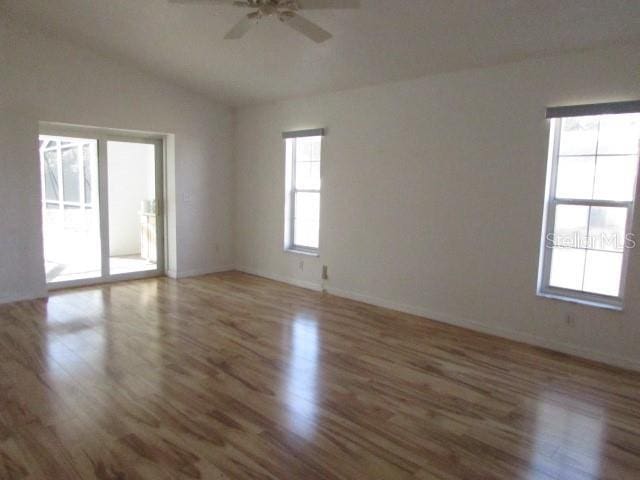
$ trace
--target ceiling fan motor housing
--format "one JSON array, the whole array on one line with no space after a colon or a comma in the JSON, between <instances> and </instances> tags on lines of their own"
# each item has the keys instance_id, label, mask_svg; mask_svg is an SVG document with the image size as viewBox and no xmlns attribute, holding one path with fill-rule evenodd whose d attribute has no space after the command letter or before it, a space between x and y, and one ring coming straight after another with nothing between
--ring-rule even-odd
<instances>
[{"instance_id":1,"label":"ceiling fan motor housing","mask_svg":"<svg viewBox=\"0 0 640 480\"><path fill-rule=\"evenodd\" d=\"M258 9L259 17L263 17L276 15L281 19L286 19L295 11L299 10L299 5L297 0L247 0L243 5Z\"/></svg>"},{"instance_id":2,"label":"ceiling fan motor housing","mask_svg":"<svg viewBox=\"0 0 640 480\"><path fill-rule=\"evenodd\" d=\"M266 17L275 17L295 30L317 43L321 43L331 38L331 34L319 26L300 15L298 11L304 9L305 5L300 5L299 0L224 0L227 2L239 7L252 9L253 11L244 16L225 36L225 39L235 40L244 36L251 27L255 23ZM201 0L186 0L189 1L203 1ZM184 0L172 0L175 1L186 1ZM326 8L323 6L317 8Z\"/></svg>"}]
</instances>

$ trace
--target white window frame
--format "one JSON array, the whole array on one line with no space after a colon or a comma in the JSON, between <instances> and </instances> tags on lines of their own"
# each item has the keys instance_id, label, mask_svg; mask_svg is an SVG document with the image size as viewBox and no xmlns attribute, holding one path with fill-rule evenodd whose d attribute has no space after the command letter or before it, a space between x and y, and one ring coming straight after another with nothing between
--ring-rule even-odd
<instances>
[{"instance_id":1,"label":"white window frame","mask_svg":"<svg viewBox=\"0 0 640 480\"><path fill-rule=\"evenodd\" d=\"M318 240L318 248L295 244L295 201L297 193L317 193L319 197L320 206L322 201L321 184L319 189L298 189L296 186L296 143L298 138L311 137L320 137L320 175L322 179L322 163L323 142L325 133L325 129L314 129L288 132L283 133L286 166L285 169L285 183L286 187L285 200L285 221L284 250L288 252L298 253L308 255L319 256L320 246L320 237ZM291 147L290 152L287 146L287 141L291 141ZM318 223L318 232L320 235L320 217Z\"/></svg>"},{"instance_id":2,"label":"white window frame","mask_svg":"<svg viewBox=\"0 0 640 480\"><path fill-rule=\"evenodd\" d=\"M78 157L79 161L78 189L80 202L64 200L64 183L62 161L62 151L65 149L76 148L81 150L83 146L90 144L95 139L84 139L78 138L73 144L62 146L58 136L40 135L39 138L45 142L40 148L41 166L41 184L43 204L42 208L47 209L49 205L55 205L59 210L63 211L67 206L85 210L94 208L97 204L95 190L92 194L92 200L87 203L85 193L85 180L84 159L81 151ZM46 199L45 184L45 172L42 159L45 152L56 151L56 167L58 179L58 197L56 200ZM98 184L97 174L90 180L95 189ZM47 147L47 143L51 141L55 142L54 147ZM91 155L98 152L89 151Z\"/></svg>"},{"instance_id":3,"label":"white window frame","mask_svg":"<svg viewBox=\"0 0 640 480\"><path fill-rule=\"evenodd\" d=\"M636 172L636 182L634 186L634 199L629 201L590 200L578 199L560 199L556 197L557 177L562 126L562 119L577 116L595 116L619 113L635 113L640 112L640 102L618 102L620 103L593 105L584 105L573 107L560 107L548 109L547 117L550 118L549 150L544 210L540 254L537 292L539 296L567 301L597 307L616 310L623 310L630 253L629 248L625 245L622 252L623 258L620 281L620 289L618 297L557 287L550 285L551 264L553 243L551 239L554 232L556 209L558 205L575 205L593 207L624 207L628 209L627 221L625 231L625 241L633 233L635 202L638 197L638 176L640 172Z\"/></svg>"}]
</instances>

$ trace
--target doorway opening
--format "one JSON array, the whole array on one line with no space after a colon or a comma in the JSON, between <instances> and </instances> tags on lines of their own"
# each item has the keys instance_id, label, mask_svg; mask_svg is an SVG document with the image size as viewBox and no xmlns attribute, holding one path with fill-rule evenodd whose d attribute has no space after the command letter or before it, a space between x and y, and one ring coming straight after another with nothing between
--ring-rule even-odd
<instances>
[{"instance_id":1,"label":"doorway opening","mask_svg":"<svg viewBox=\"0 0 640 480\"><path fill-rule=\"evenodd\" d=\"M95 134L52 134L48 132L40 134L39 143L44 252L46 279L50 288L96 283L158 275L164 273L164 220L162 210L163 188L163 145L161 139Z\"/></svg>"}]
</instances>

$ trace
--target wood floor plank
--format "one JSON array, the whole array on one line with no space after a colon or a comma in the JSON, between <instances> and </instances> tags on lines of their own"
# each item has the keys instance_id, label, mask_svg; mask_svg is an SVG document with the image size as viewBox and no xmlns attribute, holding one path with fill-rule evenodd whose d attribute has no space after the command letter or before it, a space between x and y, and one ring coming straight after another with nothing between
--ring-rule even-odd
<instances>
[{"instance_id":1,"label":"wood floor plank","mask_svg":"<svg viewBox=\"0 0 640 480\"><path fill-rule=\"evenodd\" d=\"M179 280L158 278L56 292L48 299L0 305L0 479L96 479L100 480L227 479L512 479L543 480L640 478L640 374L614 368L416 317L236 272Z\"/></svg>"}]
</instances>

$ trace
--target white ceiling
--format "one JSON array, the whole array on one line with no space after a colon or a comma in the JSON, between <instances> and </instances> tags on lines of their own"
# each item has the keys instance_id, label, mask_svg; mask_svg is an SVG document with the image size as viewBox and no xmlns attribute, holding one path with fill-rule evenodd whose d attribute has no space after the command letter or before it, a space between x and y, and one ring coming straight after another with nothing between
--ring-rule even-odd
<instances>
[{"instance_id":1,"label":"white ceiling","mask_svg":"<svg viewBox=\"0 0 640 480\"><path fill-rule=\"evenodd\" d=\"M344 89L478 66L485 66L529 57L640 40L640 0L361 0L360 10L307 11L304 15L332 33L335 37L319 46L272 18L267 18L240 40L223 40L224 33L245 14L242 9L227 5L176 5L164 0L0 0L1 8L16 21L32 25L115 58L135 63L145 69L227 104L241 105Z\"/></svg>"}]
</instances>

